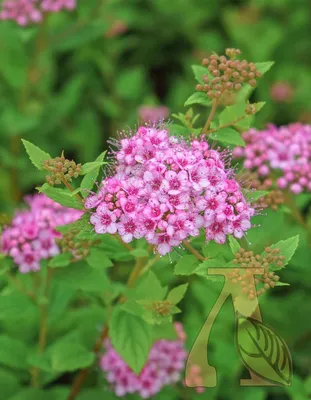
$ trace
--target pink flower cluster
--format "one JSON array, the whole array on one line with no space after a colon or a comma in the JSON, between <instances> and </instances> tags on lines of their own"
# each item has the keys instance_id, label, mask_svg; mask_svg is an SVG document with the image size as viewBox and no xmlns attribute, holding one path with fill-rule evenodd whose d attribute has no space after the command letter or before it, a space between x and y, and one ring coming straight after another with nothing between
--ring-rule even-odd
<instances>
[{"instance_id":1,"label":"pink flower cluster","mask_svg":"<svg viewBox=\"0 0 311 400\"><path fill-rule=\"evenodd\" d=\"M148 123L154 124L152 123L157 123L164 120L168 118L169 114L169 109L165 106L141 106L139 109L139 117L142 123Z\"/></svg>"},{"instance_id":2,"label":"pink flower cluster","mask_svg":"<svg viewBox=\"0 0 311 400\"><path fill-rule=\"evenodd\" d=\"M19 25L23 26L27 25L31 23L39 23L43 18L44 13L51 13L58 12L64 9L69 10L73 10L76 6L76 0L4 0L2 4L2 9L0 12L0 20L12 20L16 21Z\"/></svg>"},{"instance_id":3,"label":"pink flower cluster","mask_svg":"<svg viewBox=\"0 0 311 400\"><path fill-rule=\"evenodd\" d=\"M152 127L140 127L134 136L122 139L115 154L117 162L115 175L104 180L98 193L90 195L85 202L85 207L89 209L97 208L90 218L97 233L119 234L125 243L143 237L163 255L170 252L171 248L180 245L182 241L192 236L199 236L200 228L204 228L207 241L213 240L218 243L225 243L227 235L231 234L240 239L251 226L250 219L254 212L245 199L231 169L226 168L223 154L210 148L204 140L193 140L190 144L168 135L168 130Z\"/></svg>"},{"instance_id":4,"label":"pink flower cluster","mask_svg":"<svg viewBox=\"0 0 311 400\"><path fill-rule=\"evenodd\" d=\"M279 189L289 188L289 190L295 194L299 194L303 191L311 191L311 125L305 125L297 123L279 127L270 124L265 130L259 131L252 129L242 135L246 143L246 148L236 148L233 153L233 157L244 157L244 167L248 169L256 172L263 178L271 178L273 182L272 174L277 176L276 184Z\"/></svg>"},{"instance_id":5,"label":"pink flower cluster","mask_svg":"<svg viewBox=\"0 0 311 400\"><path fill-rule=\"evenodd\" d=\"M105 341L106 352L102 357L100 361L100 365L103 371L106 372L106 378L112 387L117 396L123 396L129 393L138 393L141 398L150 398L160 391L165 386L178 382L181 378L181 373L184 368L187 354L184 348L183 341L179 340L171 341L162 339L154 343L150 351L148 359L144 367L138 376L134 373L113 348L109 340Z\"/></svg>"},{"instance_id":6,"label":"pink flower cluster","mask_svg":"<svg viewBox=\"0 0 311 400\"><path fill-rule=\"evenodd\" d=\"M29 210L19 211L15 214L11 225L3 230L1 241L1 250L6 254L12 257L19 269L23 273L27 273L31 271L36 271L40 269L40 260L52 257L60 252L54 240L61 235L53 228L73 222L81 216L81 212L77 210L65 208L42 194L38 194L31 197L25 198L30 208Z\"/></svg>"}]
</instances>

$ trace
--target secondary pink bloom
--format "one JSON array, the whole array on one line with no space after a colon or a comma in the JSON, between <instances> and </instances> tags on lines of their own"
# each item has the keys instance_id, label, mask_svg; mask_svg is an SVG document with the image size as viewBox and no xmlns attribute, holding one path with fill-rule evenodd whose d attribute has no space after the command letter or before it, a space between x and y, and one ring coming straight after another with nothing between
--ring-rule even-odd
<instances>
[{"instance_id":1,"label":"secondary pink bloom","mask_svg":"<svg viewBox=\"0 0 311 400\"><path fill-rule=\"evenodd\" d=\"M238 148L234 150L233 156L237 158L244 157L244 167L254 172L258 173L259 177L264 181L265 185L270 187L274 184L280 189L289 188L294 194L298 194L304 191L309 192L311 189L311 126L297 123L286 126L282 126L278 128L273 125L269 125L265 130L257 131L252 129L242 135L246 143L246 148Z\"/></svg>"},{"instance_id":2,"label":"secondary pink bloom","mask_svg":"<svg viewBox=\"0 0 311 400\"><path fill-rule=\"evenodd\" d=\"M126 243L143 236L149 243L155 245L158 252L163 255L169 252L185 240L199 235L201 229L206 229L206 239L224 243L228 234L234 233L233 221L237 220L240 214L249 222L254 210L245 199L240 186L235 179L233 171L226 166L227 152L221 153L210 148L204 140L194 140L189 144L179 138L169 135L168 131L162 128L143 126L131 137L123 137L114 153L116 161L115 175L103 180L100 189L101 196L91 195L86 201L86 208L94 208L94 216L90 219L98 231L99 211L102 204L116 216L117 232Z\"/></svg>"},{"instance_id":3,"label":"secondary pink bloom","mask_svg":"<svg viewBox=\"0 0 311 400\"><path fill-rule=\"evenodd\" d=\"M158 393L164 386L173 384L177 382L181 379L181 373L184 368L187 354L184 348L184 340L186 338L181 325L176 328L179 339L170 341L163 339L154 343L150 351L148 359L140 374L136 375L122 359L112 346L110 340L106 340L105 345L106 352L102 357L100 361L100 367L105 372L106 378L115 394L120 397L125 396L131 393L137 393L140 398L146 399L152 397Z\"/></svg>"},{"instance_id":4,"label":"secondary pink bloom","mask_svg":"<svg viewBox=\"0 0 311 400\"><path fill-rule=\"evenodd\" d=\"M76 5L76 0L4 0L2 4L2 8L0 12L0 20L12 20L16 21L18 25L24 26L33 23L40 23L42 20L45 13L50 12L58 12L64 9L69 10L75 9Z\"/></svg>"},{"instance_id":5,"label":"secondary pink bloom","mask_svg":"<svg viewBox=\"0 0 311 400\"><path fill-rule=\"evenodd\" d=\"M139 110L139 116L141 120L142 123L157 123L164 120L168 118L169 114L169 110L167 107L163 106L141 106Z\"/></svg>"},{"instance_id":6,"label":"secondary pink bloom","mask_svg":"<svg viewBox=\"0 0 311 400\"><path fill-rule=\"evenodd\" d=\"M273 101L281 103L286 102L290 102L292 99L294 92L293 87L288 82L284 81L278 81L280 82L275 82L271 88L270 94Z\"/></svg>"},{"instance_id":7,"label":"secondary pink bloom","mask_svg":"<svg viewBox=\"0 0 311 400\"><path fill-rule=\"evenodd\" d=\"M54 256L58 254L59 250L55 240L60 234L54 229L58 226L74 222L82 215L81 211L65 208L42 194L25 197L29 206L29 210L17 211L10 226L4 228L1 239L1 248L4 253L12 257L19 269L23 273L27 273L31 271L36 271L40 269L40 261Z\"/></svg>"}]
</instances>

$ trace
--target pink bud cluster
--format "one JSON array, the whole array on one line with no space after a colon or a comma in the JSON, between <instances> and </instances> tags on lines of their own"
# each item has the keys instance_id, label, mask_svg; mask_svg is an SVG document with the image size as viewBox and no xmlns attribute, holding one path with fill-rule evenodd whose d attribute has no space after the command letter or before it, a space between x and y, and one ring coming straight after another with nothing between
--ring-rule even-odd
<instances>
[{"instance_id":1,"label":"pink bud cluster","mask_svg":"<svg viewBox=\"0 0 311 400\"><path fill-rule=\"evenodd\" d=\"M23 273L27 273L31 271L36 271L40 269L40 260L52 257L59 253L59 249L56 243L55 239L61 236L55 229L56 226L63 225L74 222L81 216L81 212L77 210L65 208L42 194L38 194L26 199L30 209L17 212L14 217L11 226L4 228L1 239L1 250L6 254L12 257L19 269Z\"/></svg>"},{"instance_id":2,"label":"pink bud cluster","mask_svg":"<svg viewBox=\"0 0 311 400\"><path fill-rule=\"evenodd\" d=\"M100 361L100 365L102 369L106 374L106 378L116 395L120 397L130 393L136 393L143 399L152 397L157 393L165 386L178 382L181 378L181 373L184 368L187 354L184 348L184 344L182 340L169 340L161 339L153 344L149 354L148 360L139 375L136 375L123 360L117 352L113 348L109 340L105 341L106 352L102 357Z\"/></svg>"},{"instance_id":3,"label":"pink bud cluster","mask_svg":"<svg viewBox=\"0 0 311 400\"><path fill-rule=\"evenodd\" d=\"M2 4L2 8L0 12L0 20L12 20L16 21L19 25L23 26L27 25L31 23L39 23L42 21L44 13L53 13L58 12L64 9L69 10L73 10L76 6L76 0L4 0Z\"/></svg>"},{"instance_id":4,"label":"pink bud cluster","mask_svg":"<svg viewBox=\"0 0 311 400\"><path fill-rule=\"evenodd\" d=\"M225 243L227 235L231 234L240 239L251 226L250 219L255 212L246 201L232 170L226 168L224 154L210 148L204 140L192 140L190 144L169 135L166 129L151 127L140 127L134 136L122 139L119 144L119 149L115 152L116 162L116 174L103 180L98 194L91 195L86 199L85 208L96 210L91 217L91 221L97 233L119 234L124 242L128 243L135 239L144 237L162 255L170 252L172 247L179 246L183 240L199 235L200 229L204 227L207 241L213 240L218 243Z\"/></svg>"},{"instance_id":5,"label":"pink bud cluster","mask_svg":"<svg viewBox=\"0 0 311 400\"><path fill-rule=\"evenodd\" d=\"M273 182L276 175L276 184L279 189L283 189L288 188L293 194L298 194L304 191L311 191L311 125L305 125L298 123L277 127L273 125L269 125L265 130L259 131L253 129L243 134L243 138L246 143L246 148L236 148L233 153L233 157L244 157L244 167L250 170L257 172L264 180Z\"/></svg>"},{"instance_id":6,"label":"pink bud cluster","mask_svg":"<svg viewBox=\"0 0 311 400\"><path fill-rule=\"evenodd\" d=\"M164 120L168 118L169 114L169 109L165 106L141 106L139 109L139 117L142 123L157 123Z\"/></svg>"}]
</instances>

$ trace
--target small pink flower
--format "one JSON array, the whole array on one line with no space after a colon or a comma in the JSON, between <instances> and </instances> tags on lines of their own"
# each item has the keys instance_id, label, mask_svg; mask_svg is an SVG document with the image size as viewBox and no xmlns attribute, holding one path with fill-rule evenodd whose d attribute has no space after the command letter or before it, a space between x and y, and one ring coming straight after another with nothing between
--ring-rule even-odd
<instances>
[{"instance_id":1,"label":"small pink flower","mask_svg":"<svg viewBox=\"0 0 311 400\"><path fill-rule=\"evenodd\" d=\"M91 222L95 227L95 232L101 234L106 233L115 234L117 231L117 224L116 222L117 218L114 213L109 210L105 204L101 204L97 209L95 213L92 215L90 220Z\"/></svg>"},{"instance_id":2,"label":"small pink flower","mask_svg":"<svg viewBox=\"0 0 311 400\"><path fill-rule=\"evenodd\" d=\"M140 238L142 234L139 230L139 225L136 220L125 215L122 215L118 224L118 231L122 239L125 243L127 243L131 242L134 238L138 239Z\"/></svg>"}]
</instances>

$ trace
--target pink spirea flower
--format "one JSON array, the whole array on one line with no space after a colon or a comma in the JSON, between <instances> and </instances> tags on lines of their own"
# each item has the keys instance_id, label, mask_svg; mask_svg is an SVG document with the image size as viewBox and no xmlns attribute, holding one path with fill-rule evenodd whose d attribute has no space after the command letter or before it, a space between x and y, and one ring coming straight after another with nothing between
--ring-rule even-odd
<instances>
[{"instance_id":1,"label":"pink spirea flower","mask_svg":"<svg viewBox=\"0 0 311 400\"><path fill-rule=\"evenodd\" d=\"M181 373L185 366L187 354L184 348L184 344L183 340L167 340L163 339L154 343L150 351L148 359L145 365L139 375L135 374L114 349L109 339L105 343L106 352L102 357L100 361L100 367L106 374L106 378L115 394L121 397L131 393L136 393L143 399L152 397L157 393L165 386L178 382L181 378ZM180 326L177 331L181 332Z\"/></svg>"},{"instance_id":2,"label":"pink spirea flower","mask_svg":"<svg viewBox=\"0 0 311 400\"><path fill-rule=\"evenodd\" d=\"M122 139L115 154L116 162L116 174L104 179L97 194L92 194L86 199L85 208L95 209L91 218L95 231L100 234L117 232L125 243L144 237L162 255L171 251L172 247L179 246L182 241L199 235L201 228L205 229L207 241L213 240L218 243L225 243L227 235L231 234L240 239L251 226L250 219L255 211L246 201L232 170L227 168L225 158L228 154L211 149L204 140L194 140L189 143L169 135L167 130L153 127L140 127L133 136Z\"/></svg>"},{"instance_id":3,"label":"pink spirea flower","mask_svg":"<svg viewBox=\"0 0 311 400\"><path fill-rule=\"evenodd\" d=\"M81 211L65 208L42 194L26 197L26 201L30 209L16 212L11 225L4 228L0 242L2 251L13 258L21 273L27 273L31 271L36 271L40 269L40 260L52 257L59 253L59 249L54 239L61 236L55 229L55 227L73 222L81 216Z\"/></svg>"},{"instance_id":4,"label":"pink spirea flower","mask_svg":"<svg viewBox=\"0 0 311 400\"><path fill-rule=\"evenodd\" d=\"M139 117L142 123L157 123L160 121L167 119L169 115L169 109L165 106L141 106L139 109Z\"/></svg>"},{"instance_id":5,"label":"pink spirea flower","mask_svg":"<svg viewBox=\"0 0 311 400\"><path fill-rule=\"evenodd\" d=\"M64 9L67 10L73 10L76 6L76 0L4 0L2 4L2 8L0 12L0 20L11 20L16 21L19 25L24 26L33 23L39 23L42 21L44 14L49 12L51 13L58 12Z\"/></svg>"},{"instance_id":6,"label":"pink spirea flower","mask_svg":"<svg viewBox=\"0 0 311 400\"><path fill-rule=\"evenodd\" d=\"M246 143L246 148L236 148L232 155L237 158L244 157L244 167L258 173L261 177L269 178L270 175L277 176L276 185L281 189L288 188L293 194L298 194L304 191L311 192L311 126L296 123L285 126L278 127L269 124L265 130L259 131L253 129L243 134L243 138Z\"/></svg>"}]
</instances>

